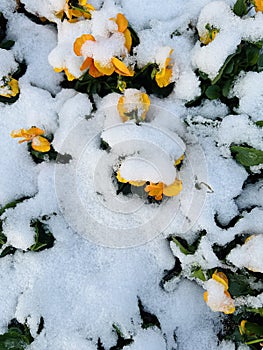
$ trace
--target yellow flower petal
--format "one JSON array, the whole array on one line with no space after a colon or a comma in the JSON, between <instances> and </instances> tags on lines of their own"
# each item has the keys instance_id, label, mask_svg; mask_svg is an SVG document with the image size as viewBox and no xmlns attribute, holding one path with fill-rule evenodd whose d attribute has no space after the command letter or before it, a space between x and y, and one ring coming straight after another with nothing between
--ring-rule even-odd
<instances>
[{"instance_id":1,"label":"yellow flower petal","mask_svg":"<svg viewBox=\"0 0 263 350\"><path fill-rule=\"evenodd\" d=\"M92 65L91 63L89 70L89 73L92 77L97 78L103 76L104 74L99 71L94 65L94 61L92 61Z\"/></svg>"},{"instance_id":2,"label":"yellow flower petal","mask_svg":"<svg viewBox=\"0 0 263 350\"><path fill-rule=\"evenodd\" d=\"M118 31L123 33L127 28L128 26L128 21L124 15L120 13L118 13L116 17L116 20L115 20L118 26Z\"/></svg>"},{"instance_id":3,"label":"yellow flower petal","mask_svg":"<svg viewBox=\"0 0 263 350\"><path fill-rule=\"evenodd\" d=\"M94 59L94 65L100 73L101 73L108 76L112 75L114 72L114 67L111 63L111 62L107 65L102 65L99 61L95 61Z\"/></svg>"},{"instance_id":4,"label":"yellow flower petal","mask_svg":"<svg viewBox=\"0 0 263 350\"><path fill-rule=\"evenodd\" d=\"M175 179L175 180L172 184L168 186L164 185L163 194L166 196L170 197L178 195L182 190L182 181L178 179Z\"/></svg>"},{"instance_id":5,"label":"yellow flower petal","mask_svg":"<svg viewBox=\"0 0 263 350\"><path fill-rule=\"evenodd\" d=\"M127 48L128 52L130 52L132 44L132 37L129 29L125 29L123 33L125 38L125 47Z\"/></svg>"},{"instance_id":6,"label":"yellow flower petal","mask_svg":"<svg viewBox=\"0 0 263 350\"><path fill-rule=\"evenodd\" d=\"M150 107L150 100L149 96L145 93L143 93L141 94L142 104L144 111L141 116L141 119L145 121L146 115Z\"/></svg>"},{"instance_id":7,"label":"yellow flower petal","mask_svg":"<svg viewBox=\"0 0 263 350\"><path fill-rule=\"evenodd\" d=\"M113 57L111 61L115 68L115 72L121 75L126 76L133 76L134 74L134 72L129 70L127 66L121 61L115 57Z\"/></svg>"},{"instance_id":8,"label":"yellow flower petal","mask_svg":"<svg viewBox=\"0 0 263 350\"><path fill-rule=\"evenodd\" d=\"M9 87L10 85L11 91L10 93L12 97L16 96L19 92L19 89L18 80L17 80L13 78L8 82Z\"/></svg>"},{"instance_id":9,"label":"yellow flower petal","mask_svg":"<svg viewBox=\"0 0 263 350\"><path fill-rule=\"evenodd\" d=\"M228 279L226 275L222 272L218 272L217 270L213 273L212 278L213 279L218 282L224 286L226 292L228 289Z\"/></svg>"},{"instance_id":10,"label":"yellow flower petal","mask_svg":"<svg viewBox=\"0 0 263 350\"><path fill-rule=\"evenodd\" d=\"M156 73L155 78L156 82L158 85L158 86L162 88L168 86L170 84L172 76L172 69L168 68L164 68L160 70L160 71Z\"/></svg>"},{"instance_id":11,"label":"yellow flower petal","mask_svg":"<svg viewBox=\"0 0 263 350\"><path fill-rule=\"evenodd\" d=\"M75 40L73 48L75 53L77 56L81 56L82 55L81 50L82 47L85 42L89 40L91 41L95 41L95 38L90 34L83 34Z\"/></svg>"},{"instance_id":12,"label":"yellow flower petal","mask_svg":"<svg viewBox=\"0 0 263 350\"><path fill-rule=\"evenodd\" d=\"M127 112L125 108L124 107L124 103L125 99L124 96L121 96L119 99L117 106L118 111L123 122L126 122L129 118L124 114Z\"/></svg>"},{"instance_id":13,"label":"yellow flower petal","mask_svg":"<svg viewBox=\"0 0 263 350\"><path fill-rule=\"evenodd\" d=\"M40 152L48 152L50 149L50 145L49 141L45 138L41 136L37 136L32 139L32 148L37 151Z\"/></svg>"},{"instance_id":14,"label":"yellow flower petal","mask_svg":"<svg viewBox=\"0 0 263 350\"><path fill-rule=\"evenodd\" d=\"M10 135L13 139L14 138L23 137L24 132L27 130L23 129L20 129L18 130L13 130Z\"/></svg>"},{"instance_id":15,"label":"yellow flower petal","mask_svg":"<svg viewBox=\"0 0 263 350\"><path fill-rule=\"evenodd\" d=\"M128 183L128 181L120 175L120 170L118 170L116 177L119 182L124 183Z\"/></svg>"},{"instance_id":16,"label":"yellow flower petal","mask_svg":"<svg viewBox=\"0 0 263 350\"><path fill-rule=\"evenodd\" d=\"M150 182L150 184L145 187L145 191L148 192L148 195L155 198L155 200L162 200L163 190L164 184L161 182L155 184L155 183Z\"/></svg>"},{"instance_id":17,"label":"yellow flower petal","mask_svg":"<svg viewBox=\"0 0 263 350\"><path fill-rule=\"evenodd\" d=\"M27 130L23 129L21 129L22 131L23 136L28 136L32 137L42 135L46 132L45 131L39 128L35 127L31 127L31 128Z\"/></svg>"},{"instance_id":18,"label":"yellow flower petal","mask_svg":"<svg viewBox=\"0 0 263 350\"><path fill-rule=\"evenodd\" d=\"M184 159L185 155L184 157L184 153L183 155L176 160L175 159L174 165L176 166L180 164Z\"/></svg>"},{"instance_id":19,"label":"yellow flower petal","mask_svg":"<svg viewBox=\"0 0 263 350\"><path fill-rule=\"evenodd\" d=\"M263 0L254 0L254 3L256 12L260 11L263 12Z\"/></svg>"},{"instance_id":20,"label":"yellow flower petal","mask_svg":"<svg viewBox=\"0 0 263 350\"><path fill-rule=\"evenodd\" d=\"M82 64L80 68L80 70L85 70L89 68L93 62L93 59L91 57L87 57Z\"/></svg>"},{"instance_id":21,"label":"yellow flower petal","mask_svg":"<svg viewBox=\"0 0 263 350\"><path fill-rule=\"evenodd\" d=\"M64 70L68 81L72 81L73 80L77 78L72 74L71 74L67 68L66 67Z\"/></svg>"},{"instance_id":22,"label":"yellow flower petal","mask_svg":"<svg viewBox=\"0 0 263 350\"><path fill-rule=\"evenodd\" d=\"M246 330L245 325L247 322L247 320L242 320L239 327L239 331L241 335L242 335L246 334Z\"/></svg>"}]
</instances>

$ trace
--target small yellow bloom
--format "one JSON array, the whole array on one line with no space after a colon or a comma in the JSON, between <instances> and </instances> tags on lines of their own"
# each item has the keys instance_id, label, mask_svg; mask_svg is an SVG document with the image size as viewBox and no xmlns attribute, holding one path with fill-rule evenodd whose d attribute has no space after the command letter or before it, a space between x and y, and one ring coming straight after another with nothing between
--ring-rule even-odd
<instances>
[{"instance_id":1,"label":"small yellow bloom","mask_svg":"<svg viewBox=\"0 0 263 350\"><path fill-rule=\"evenodd\" d=\"M77 0L79 1L73 0L66 0L66 2L63 9L59 11L55 14L58 18L62 20L65 16L68 20L70 22L75 22L80 18L82 17L86 19L90 19L91 17L91 11L94 11L95 9L91 4L87 4L85 0Z\"/></svg>"},{"instance_id":2,"label":"small yellow bloom","mask_svg":"<svg viewBox=\"0 0 263 350\"><path fill-rule=\"evenodd\" d=\"M27 142L32 142L32 148L37 151L40 152L48 152L50 149L50 142L44 137L40 135L45 135L45 131L39 128L35 127L31 127L31 128L26 130L26 129L15 130L11 132L11 137L16 138L24 138L18 142L20 143Z\"/></svg>"},{"instance_id":3,"label":"small yellow bloom","mask_svg":"<svg viewBox=\"0 0 263 350\"><path fill-rule=\"evenodd\" d=\"M18 81L10 76L4 78L4 85L0 86L0 96L6 97L8 98L15 97L19 92L19 88Z\"/></svg>"},{"instance_id":4,"label":"small yellow bloom","mask_svg":"<svg viewBox=\"0 0 263 350\"><path fill-rule=\"evenodd\" d=\"M133 89L129 89L125 90L124 95L120 97L117 106L118 111L123 122L125 122L128 120L135 119L137 123L138 122L140 121L144 121L146 117L146 115L150 107L150 100L149 96L145 93L140 92L139 90Z\"/></svg>"},{"instance_id":5,"label":"small yellow bloom","mask_svg":"<svg viewBox=\"0 0 263 350\"><path fill-rule=\"evenodd\" d=\"M200 42L206 45L213 41L215 37L219 32L219 29L212 27L208 24L207 24L205 28L207 30L203 33L205 34L200 35Z\"/></svg>"},{"instance_id":6,"label":"small yellow bloom","mask_svg":"<svg viewBox=\"0 0 263 350\"><path fill-rule=\"evenodd\" d=\"M226 275L222 272L215 271L212 276L212 280L211 278L208 282L209 284L208 291L204 292L204 299L208 306L215 312L222 312L226 314L230 314L234 313L235 309L234 301L228 291L228 279ZM215 282L210 283L214 280Z\"/></svg>"},{"instance_id":7,"label":"small yellow bloom","mask_svg":"<svg viewBox=\"0 0 263 350\"><path fill-rule=\"evenodd\" d=\"M155 184L155 183L150 182L150 184L145 187L145 191L148 192L148 195L155 198L155 200L162 200L163 195L170 197L178 195L181 192L182 188L182 181L178 179L175 179L175 180L172 184L168 186L161 182Z\"/></svg>"},{"instance_id":8,"label":"small yellow bloom","mask_svg":"<svg viewBox=\"0 0 263 350\"><path fill-rule=\"evenodd\" d=\"M158 86L162 88L167 86L171 83L172 79L173 72L172 68L171 59L169 56L172 54L173 50L171 49L169 53L169 55L165 60L164 64L160 65L159 64L159 69L156 74L155 77L156 82Z\"/></svg>"},{"instance_id":9,"label":"small yellow bloom","mask_svg":"<svg viewBox=\"0 0 263 350\"><path fill-rule=\"evenodd\" d=\"M256 12L260 12L259 11L263 12L263 0L254 0L254 4Z\"/></svg>"}]
</instances>

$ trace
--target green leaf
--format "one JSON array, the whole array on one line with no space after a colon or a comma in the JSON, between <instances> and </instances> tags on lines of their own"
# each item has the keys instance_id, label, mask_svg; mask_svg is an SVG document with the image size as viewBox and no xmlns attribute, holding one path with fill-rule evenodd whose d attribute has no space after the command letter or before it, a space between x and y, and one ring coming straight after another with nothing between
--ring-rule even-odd
<instances>
[{"instance_id":1,"label":"green leaf","mask_svg":"<svg viewBox=\"0 0 263 350\"><path fill-rule=\"evenodd\" d=\"M193 253L186 248L185 247L178 239L178 237L172 237L172 241L177 245L182 253L186 255L192 254ZM182 239L184 241L185 241L187 245L187 242L186 241Z\"/></svg>"},{"instance_id":2,"label":"green leaf","mask_svg":"<svg viewBox=\"0 0 263 350\"><path fill-rule=\"evenodd\" d=\"M263 316L263 308L246 308L246 311L251 312L255 314L259 314L262 318Z\"/></svg>"},{"instance_id":3,"label":"green leaf","mask_svg":"<svg viewBox=\"0 0 263 350\"><path fill-rule=\"evenodd\" d=\"M212 85L208 87L205 92L205 95L211 100L219 98L221 95L221 90L219 86L215 85Z\"/></svg>"},{"instance_id":4,"label":"green leaf","mask_svg":"<svg viewBox=\"0 0 263 350\"><path fill-rule=\"evenodd\" d=\"M0 244L1 246L5 244L7 241L7 237L3 234L4 233L0 231Z\"/></svg>"},{"instance_id":5,"label":"green leaf","mask_svg":"<svg viewBox=\"0 0 263 350\"><path fill-rule=\"evenodd\" d=\"M233 12L238 16L242 17L243 15L247 14L248 10L247 7L246 0L237 0L237 1L234 6L233 8Z\"/></svg>"},{"instance_id":6,"label":"green leaf","mask_svg":"<svg viewBox=\"0 0 263 350\"><path fill-rule=\"evenodd\" d=\"M0 335L0 349L3 350L23 350L27 348L29 344L31 344L34 340L31 335L30 332L29 328L25 325L21 324L14 319L8 327L8 331L4 334Z\"/></svg>"},{"instance_id":7,"label":"green leaf","mask_svg":"<svg viewBox=\"0 0 263 350\"><path fill-rule=\"evenodd\" d=\"M196 266L198 267L194 267L191 273L191 277L194 277L199 279L203 281L206 281L206 278L203 271L202 272L202 268L199 266L200 267Z\"/></svg>"},{"instance_id":8,"label":"green leaf","mask_svg":"<svg viewBox=\"0 0 263 350\"><path fill-rule=\"evenodd\" d=\"M234 145L229 147L233 155L237 162L238 162L242 165L247 167L252 166L258 165L263 163L263 151L254 148L243 146L236 146Z\"/></svg>"},{"instance_id":9,"label":"green leaf","mask_svg":"<svg viewBox=\"0 0 263 350\"><path fill-rule=\"evenodd\" d=\"M225 97L227 97L231 88L232 84L232 80L230 79L231 80L227 80L223 86L222 91L222 95Z\"/></svg>"},{"instance_id":10,"label":"green leaf","mask_svg":"<svg viewBox=\"0 0 263 350\"><path fill-rule=\"evenodd\" d=\"M255 124L260 127L263 127L263 120L259 120L261 121L257 121Z\"/></svg>"},{"instance_id":11,"label":"green leaf","mask_svg":"<svg viewBox=\"0 0 263 350\"><path fill-rule=\"evenodd\" d=\"M10 208L15 208L17 204L18 204L32 197L23 196L25 197L23 197L18 199L11 202L7 203L4 207L0 208L0 217L5 211L6 210Z\"/></svg>"},{"instance_id":12,"label":"green leaf","mask_svg":"<svg viewBox=\"0 0 263 350\"><path fill-rule=\"evenodd\" d=\"M259 54L259 48L253 45L246 47L246 53L247 63L249 66L253 66L254 65L258 62Z\"/></svg>"},{"instance_id":13,"label":"green leaf","mask_svg":"<svg viewBox=\"0 0 263 350\"><path fill-rule=\"evenodd\" d=\"M258 59L257 63L259 72L263 70L263 54L260 54L258 58Z\"/></svg>"},{"instance_id":14,"label":"green leaf","mask_svg":"<svg viewBox=\"0 0 263 350\"><path fill-rule=\"evenodd\" d=\"M0 48L2 49L6 49L7 50L11 49L11 47L16 43L12 40L8 40L6 41L5 41L0 44Z\"/></svg>"},{"instance_id":15,"label":"green leaf","mask_svg":"<svg viewBox=\"0 0 263 350\"><path fill-rule=\"evenodd\" d=\"M213 84L211 85L215 85L221 78L223 74L225 69L229 63L236 55L240 54L241 50L241 47L238 47L237 51L229 56L227 58L224 64L221 68L218 74L211 83Z\"/></svg>"},{"instance_id":16,"label":"green leaf","mask_svg":"<svg viewBox=\"0 0 263 350\"><path fill-rule=\"evenodd\" d=\"M55 239L52 233L48 230L48 225L37 219L38 220L33 220L31 223L31 227L34 227L35 231L35 244L34 244L28 249L31 251L37 252L53 247Z\"/></svg>"}]
</instances>

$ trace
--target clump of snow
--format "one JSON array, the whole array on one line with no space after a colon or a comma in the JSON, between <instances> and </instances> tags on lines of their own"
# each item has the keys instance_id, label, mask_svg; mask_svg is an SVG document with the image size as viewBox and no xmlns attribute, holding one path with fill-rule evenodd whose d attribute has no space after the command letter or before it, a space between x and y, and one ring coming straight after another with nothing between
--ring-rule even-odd
<instances>
[{"instance_id":1,"label":"clump of snow","mask_svg":"<svg viewBox=\"0 0 263 350\"><path fill-rule=\"evenodd\" d=\"M263 244L263 233L258 235L254 235L250 236L248 240L241 246L239 246L231 250L230 254L226 258L235 265L240 268L245 267L250 270L256 272L263 272L263 258L262 254Z\"/></svg>"},{"instance_id":2,"label":"clump of snow","mask_svg":"<svg viewBox=\"0 0 263 350\"><path fill-rule=\"evenodd\" d=\"M1 62L0 73L0 80L1 78L0 84L2 84L2 78L8 76L8 75L13 73L17 70L18 66L18 64L15 60L12 51L9 51L4 49L0 49L0 58Z\"/></svg>"},{"instance_id":3,"label":"clump of snow","mask_svg":"<svg viewBox=\"0 0 263 350\"><path fill-rule=\"evenodd\" d=\"M240 114L244 113L249 115L253 121L262 120L263 118L261 108L263 101L263 72L258 73L256 72L249 72L245 73L243 72L237 80L234 85L230 94L230 98L235 96L239 98L239 106L237 110Z\"/></svg>"}]
</instances>

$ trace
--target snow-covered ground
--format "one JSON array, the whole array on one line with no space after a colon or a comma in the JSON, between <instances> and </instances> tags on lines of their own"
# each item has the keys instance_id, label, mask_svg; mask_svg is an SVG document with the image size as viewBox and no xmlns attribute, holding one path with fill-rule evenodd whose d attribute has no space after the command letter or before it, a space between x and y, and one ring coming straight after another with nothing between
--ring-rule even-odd
<instances>
[{"instance_id":1,"label":"snow-covered ground","mask_svg":"<svg viewBox=\"0 0 263 350\"><path fill-rule=\"evenodd\" d=\"M211 311L203 297L205 285L186 279L194 263L204 270L225 266L211 249L214 244L225 245L240 234L256 235L244 244L233 249L227 259L232 266L263 272L262 250L263 220L262 180L246 182L250 172L231 157L230 144L246 144L263 151L262 129L254 123L263 119L263 72L242 72L229 93L239 98L239 106L232 115L227 105L217 100L205 100L200 106L187 108L185 104L200 95L200 82L195 72L197 67L214 80L228 56L234 53L241 40L263 41L263 14L259 12L241 19L233 14L234 0L216 1L205 0L129 1L90 1L96 9L93 20L74 23L62 22L53 14L63 8L64 0L23 0L27 11L58 23L44 25L36 24L22 13L17 13L15 0L0 0L0 10L7 20L7 39L16 41L10 51L0 49L0 75L4 76L17 70L16 62L26 62L26 72L19 80L20 96L14 104L0 103L0 208L13 201L24 197L28 198L2 213L3 233L8 238L3 248L12 245L17 251L0 259L0 333L6 333L9 321L15 318L22 324L27 323L35 340L27 348L33 350L96 350L99 337L105 349L115 346L118 338L112 327L116 324L126 338L133 338L133 343L123 348L134 350L203 350L207 349L234 350L236 345L230 341L219 341L217 335L222 328L223 313ZM150 95L151 105L147 115L150 120L139 128L132 122L120 123L116 107L120 94L112 93L102 98L95 96L97 110L94 115L88 95L60 87L64 74L55 72L52 66L65 64L77 77L80 59L71 49L76 38L89 31L102 36L104 20L122 12L140 38L140 44L136 49L137 65L142 66L155 60L161 46L172 48L174 89L165 100ZM176 172L169 158L178 159L184 152L186 156L178 175L183 183L183 191L177 196L164 199L162 204L145 204L145 194L134 192L132 196L117 195L112 178L112 170L120 157L129 154L135 163L150 161L149 168L144 167L141 176L171 184ZM32 127L36 126L54 135L53 146L60 154L69 153L73 160L66 164L51 162L34 163L27 149L26 143L20 144L9 135L14 130ZM28 250L34 243L34 231L30 221L48 216L47 224L55 239L54 247L38 252ZM184 255L176 244L165 239L172 234L192 243L202 230L206 231L195 254ZM215 40L205 47L195 40L194 26L200 33L207 23L221 28ZM182 278L171 280L164 289L161 283L166 271L173 269L176 257L180 259L184 273ZM158 318L160 325L143 329L138 300L142 302L144 309ZM236 302L262 308L262 294L256 298ZM99 147L101 136L112 148L108 153ZM259 174L263 164L250 168L254 174ZM136 178L132 162L126 173ZM44 329L37 333L41 316L44 320ZM227 225L239 215L239 220L233 225ZM247 345L240 345L238 349L248 349ZM182 35L170 35L177 31Z\"/></svg>"}]
</instances>

